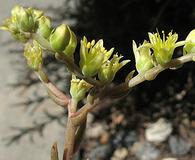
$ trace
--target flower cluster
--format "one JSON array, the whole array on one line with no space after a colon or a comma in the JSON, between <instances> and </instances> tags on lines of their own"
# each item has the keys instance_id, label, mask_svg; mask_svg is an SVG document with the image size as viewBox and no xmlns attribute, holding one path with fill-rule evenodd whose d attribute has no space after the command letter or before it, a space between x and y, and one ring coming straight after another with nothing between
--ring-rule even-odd
<instances>
[{"instance_id":1,"label":"flower cluster","mask_svg":"<svg viewBox=\"0 0 195 160\"><path fill-rule=\"evenodd\" d=\"M116 54L112 55L114 51L114 47L109 50L105 49L104 44L102 39L96 42L93 39L90 43L85 36L80 42L80 55L79 68L74 62L74 55L77 45L77 37L68 25L62 24L53 29L50 18L44 15L42 11L31 8L25 8L18 5L12 9L10 18L6 19L0 29L8 31L18 40L27 44L25 45L24 56L26 57L28 65L34 70L37 71L43 63L42 53L44 49L49 50L55 54L56 58L64 60L67 67L71 69L72 74L76 74L79 79L73 77L71 85L73 85L71 92L72 96L77 97L82 97L77 89L74 88L75 84L79 84L77 88L82 88L83 84L88 82L94 84L99 84L106 85L112 82L116 74L123 66L127 64L130 60L121 60L123 56ZM162 37L159 32L155 33L148 33L149 39L147 42L146 40L141 44L137 46L134 40L132 46L135 59L137 72L143 74L152 68L158 65L163 66L171 61L175 48L184 45L183 50L185 54L195 52L195 30L192 30L184 41L177 42L178 38L178 34L171 32L166 36L163 30ZM33 44L30 44L29 39L34 39ZM88 80L86 82L82 79Z\"/></svg>"},{"instance_id":2,"label":"flower cluster","mask_svg":"<svg viewBox=\"0 0 195 160\"><path fill-rule=\"evenodd\" d=\"M47 40L53 51L58 52L63 55L64 54L68 56L72 61L73 59L73 54L77 45L77 40L75 35L71 29L66 25L62 24L56 28L52 29L51 21L50 18L45 16L42 11L31 8L25 8L21 6L17 5L12 9L11 13L11 17L5 20L3 26L0 27L0 29L8 31L12 34L13 37L22 42L25 43L31 38L32 38L32 34L36 34L42 38Z\"/></svg>"},{"instance_id":3,"label":"flower cluster","mask_svg":"<svg viewBox=\"0 0 195 160\"><path fill-rule=\"evenodd\" d=\"M1 28L1 29L9 31L12 35L13 37L22 42L27 42L30 37L29 36L26 32L32 32L30 33L36 32L38 25L38 20L43 14L43 12L42 11L30 8L24 8L18 5L17 5L12 9L11 13L11 17L5 20L3 25Z\"/></svg>"},{"instance_id":4,"label":"flower cluster","mask_svg":"<svg viewBox=\"0 0 195 160\"><path fill-rule=\"evenodd\" d=\"M163 66L165 64L169 62L172 58L175 48L178 46L176 42L178 38L178 34L170 32L166 38L165 35L164 30L162 33L162 39L161 37L159 33L160 32L154 33L148 33L149 37L149 43L148 41L144 41L144 43L138 47L137 46L134 40L133 43L133 51L135 56L136 64L136 68L139 73L141 73L145 72L158 64Z\"/></svg>"},{"instance_id":5,"label":"flower cluster","mask_svg":"<svg viewBox=\"0 0 195 160\"><path fill-rule=\"evenodd\" d=\"M120 62L118 61L123 57L116 54L115 54L111 60L109 60L112 55L114 48L111 48L108 52L103 45L103 41L102 39L95 43L95 39L90 42L88 42L86 37L85 37L81 40L80 55L80 68L82 69L82 73L87 77L92 77L97 75L98 73L99 80L103 83L111 82L113 79L117 71L130 61L129 60L125 60Z\"/></svg>"}]
</instances>

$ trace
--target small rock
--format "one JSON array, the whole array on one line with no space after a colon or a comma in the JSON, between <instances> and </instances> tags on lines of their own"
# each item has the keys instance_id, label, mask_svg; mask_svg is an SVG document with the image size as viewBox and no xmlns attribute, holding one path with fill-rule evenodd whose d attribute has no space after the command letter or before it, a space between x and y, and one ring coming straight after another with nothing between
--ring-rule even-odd
<instances>
[{"instance_id":1,"label":"small rock","mask_svg":"<svg viewBox=\"0 0 195 160\"><path fill-rule=\"evenodd\" d=\"M121 114L113 114L112 117L112 122L117 125L122 123L122 122L124 119L124 115L120 113Z\"/></svg>"},{"instance_id":2,"label":"small rock","mask_svg":"<svg viewBox=\"0 0 195 160\"><path fill-rule=\"evenodd\" d=\"M91 127L87 128L86 135L88 138L97 138L101 136L101 134L105 133L104 132L104 130L103 125L102 125L98 123L94 123Z\"/></svg>"},{"instance_id":3,"label":"small rock","mask_svg":"<svg viewBox=\"0 0 195 160\"><path fill-rule=\"evenodd\" d=\"M138 139L137 135L135 131L132 131L128 133L125 137L123 141L125 146L125 147L129 148L133 147L132 146Z\"/></svg>"},{"instance_id":4,"label":"small rock","mask_svg":"<svg viewBox=\"0 0 195 160\"><path fill-rule=\"evenodd\" d=\"M125 131L121 130L113 137L112 142L113 142L113 146L118 147L119 147L123 144L122 143L125 133Z\"/></svg>"},{"instance_id":5,"label":"small rock","mask_svg":"<svg viewBox=\"0 0 195 160\"><path fill-rule=\"evenodd\" d=\"M169 123L164 119L162 118L160 119L156 122L152 124L149 125L147 129L146 127L145 135L146 139L151 142L155 142L159 143L165 141L171 133L172 131L172 127L171 123Z\"/></svg>"},{"instance_id":6,"label":"small rock","mask_svg":"<svg viewBox=\"0 0 195 160\"><path fill-rule=\"evenodd\" d=\"M160 153L160 151L154 147L151 143L147 142L136 142L133 146L132 151L135 155L137 159L142 160L156 160Z\"/></svg>"},{"instance_id":7,"label":"small rock","mask_svg":"<svg viewBox=\"0 0 195 160\"><path fill-rule=\"evenodd\" d=\"M176 158L164 158L161 160L179 160Z\"/></svg>"},{"instance_id":8,"label":"small rock","mask_svg":"<svg viewBox=\"0 0 195 160\"><path fill-rule=\"evenodd\" d=\"M92 123L94 120L94 115L91 113L90 112L87 116L87 123Z\"/></svg>"},{"instance_id":9,"label":"small rock","mask_svg":"<svg viewBox=\"0 0 195 160\"><path fill-rule=\"evenodd\" d=\"M114 153L112 158L110 159L113 160L123 160L128 156L128 152L127 148L123 148L125 147L117 149L116 149Z\"/></svg>"},{"instance_id":10,"label":"small rock","mask_svg":"<svg viewBox=\"0 0 195 160\"><path fill-rule=\"evenodd\" d=\"M100 145L96 147L97 148L92 149L90 153L89 154L89 159L93 160L97 160L108 159L108 158L112 152L112 148L111 145Z\"/></svg>"},{"instance_id":11,"label":"small rock","mask_svg":"<svg viewBox=\"0 0 195 160\"><path fill-rule=\"evenodd\" d=\"M178 136L171 136L169 139L169 145L172 153L176 155L183 155L187 154L190 150L192 145L189 143L185 141L185 140Z\"/></svg>"},{"instance_id":12,"label":"small rock","mask_svg":"<svg viewBox=\"0 0 195 160\"><path fill-rule=\"evenodd\" d=\"M195 129L195 120L192 120L191 123L191 127Z\"/></svg>"},{"instance_id":13,"label":"small rock","mask_svg":"<svg viewBox=\"0 0 195 160\"><path fill-rule=\"evenodd\" d=\"M110 134L108 132L104 132L100 137L100 140L99 140L101 144L107 144L108 143L110 138Z\"/></svg>"}]
</instances>

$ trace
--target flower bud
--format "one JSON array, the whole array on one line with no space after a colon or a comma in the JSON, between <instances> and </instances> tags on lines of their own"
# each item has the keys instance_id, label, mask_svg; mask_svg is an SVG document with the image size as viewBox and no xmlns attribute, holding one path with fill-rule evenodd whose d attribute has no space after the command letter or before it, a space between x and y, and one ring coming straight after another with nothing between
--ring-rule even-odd
<instances>
[{"instance_id":1,"label":"flower bud","mask_svg":"<svg viewBox=\"0 0 195 160\"><path fill-rule=\"evenodd\" d=\"M70 91L70 93L73 99L78 102L83 99L84 99L84 98L86 94L90 89L91 87L92 89L92 85L89 84L83 80L78 79L74 76L72 76Z\"/></svg>"},{"instance_id":2,"label":"flower bud","mask_svg":"<svg viewBox=\"0 0 195 160\"><path fill-rule=\"evenodd\" d=\"M88 42L85 36L82 41L81 39L80 56L80 61L79 63L82 70L82 72L86 77L90 77L95 76L98 72L103 63L107 61L110 57L113 52L114 49L113 48L108 51L103 47L103 40L99 40L96 44L94 40L92 42Z\"/></svg>"},{"instance_id":3,"label":"flower bud","mask_svg":"<svg viewBox=\"0 0 195 160\"><path fill-rule=\"evenodd\" d=\"M71 58L69 59L73 59L73 54L75 51L77 44L77 39L73 31L71 31L71 30L68 26L68 28L70 35L70 39L68 44L63 52L64 53L69 57Z\"/></svg>"},{"instance_id":4,"label":"flower bud","mask_svg":"<svg viewBox=\"0 0 195 160\"><path fill-rule=\"evenodd\" d=\"M122 57L123 56L118 56L116 53L110 61L108 60L102 65L98 73L98 77L103 84L105 84L109 83L114 79L115 75L118 71L119 70L125 65L129 62L131 61L129 60L125 60L121 62L119 62Z\"/></svg>"},{"instance_id":5,"label":"flower bud","mask_svg":"<svg viewBox=\"0 0 195 160\"><path fill-rule=\"evenodd\" d=\"M172 58L173 53L176 46L175 44L178 38L178 34L170 32L166 38L165 40L165 36L164 32L162 32L163 36L163 39L161 39L160 34L158 32L154 34L150 33L149 34L149 39L151 44L151 48L152 48L154 52L154 56L158 64L163 65L166 63L168 63Z\"/></svg>"},{"instance_id":6,"label":"flower bud","mask_svg":"<svg viewBox=\"0 0 195 160\"><path fill-rule=\"evenodd\" d=\"M34 32L35 30L35 21L33 15L33 9L31 8L26 9L18 5L14 7L11 12L12 13L12 17L16 17L16 19L18 26L19 29L25 32Z\"/></svg>"},{"instance_id":7,"label":"flower bud","mask_svg":"<svg viewBox=\"0 0 195 160\"><path fill-rule=\"evenodd\" d=\"M194 53L195 51L195 29L191 31L188 35L186 39L186 42L184 46L184 52L187 53Z\"/></svg>"},{"instance_id":8,"label":"flower bud","mask_svg":"<svg viewBox=\"0 0 195 160\"><path fill-rule=\"evenodd\" d=\"M37 33L39 34L46 39L50 36L51 30L51 21L48 17L42 16L43 17L39 18L38 22L38 26Z\"/></svg>"},{"instance_id":9,"label":"flower bud","mask_svg":"<svg viewBox=\"0 0 195 160\"><path fill-rule=\"evenodd\" d=\"M43 62L42 53L42 49L39 44L35 41L33 41L33 45L32 45L29 43L26 44L24 51L24 55L27 61L28 66L33 70L36 71L38 71Z\"/></svg>"},{"instance_id":10,"label":"flower bud","mask_svg":"<svg viewBox=\"0 0 195 160\"><path fill-rule=\"evenodd\" d=\"M136 64L136 68L139 73L143 73L152 68L153 66L151 53L150 48L146 45L148 44L145 40L144 43L138 48L140 49L138 49L136 44L134 40L133 42L133 50L135 58Z\"/></svg>"},{"instance_id":11,"label":"flower bud","mask_svg":"<svg viewBox=\"0 0 195 160\"><path fill-rule=\"evenodd\" d=\"M50 43L53 50L57 52L63 52L67 45L68 45L70 37L70 33L68 29L67 25L61 24L63 25L58 26L55 30L54 29L50 36Z\"/></svg>"}]
</instances>

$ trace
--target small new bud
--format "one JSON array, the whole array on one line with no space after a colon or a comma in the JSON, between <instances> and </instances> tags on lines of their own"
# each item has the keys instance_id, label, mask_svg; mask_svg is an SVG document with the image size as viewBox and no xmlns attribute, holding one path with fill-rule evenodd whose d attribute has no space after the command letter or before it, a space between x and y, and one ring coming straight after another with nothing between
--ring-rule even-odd
<instances>
[{"instance_id":1,"label":"small new bud","mask_svg":"<svg viewBox=\"0 0 195 160\"><path fill-rule=\"evenodd\" d=\"M137 48L137 46L134 40L132 46L133 46L133 50L135 58L136 64L136 68L139 73L143 73L152 68L153 66L151 53L150 48L146 45L148 44L145 40L142 45Z\"/></svg>"},{"instance_id":2,"label":"small new bud","mask_svg":"<svg viewBox=\"0 0 195 160\"><path fill-rule=\"evenodd\" d=\"M168 63L172 58L173 53L175 48L176 48L176 45L175 45L178 38L178 34L170 32L166 38L164 32L162 32L163 36L163 39L161 39L161 37L159 33L158 32L154 34L150 33L149 34L149 39L151 44L151 48L152 48L154 52L154 56L158 64L163 65L166 63Z\"/></svg>"},{"instance_id":3,"label":"small new bud","mask_svg":"<svg viewBox=\"0 0 195 160\"><path fill-rule=\"evenodd\" d=\"M11 14L12 12L12 17L15 17L17 22L16 23L18 24L18 28L23 31L26 32L34 32L36 28L35 29L36 24L35 26L36 23L33 16L33 10L32 8L28 8L26 9L22 7L17 5L18 6L16 6L13 8Z\"/></svg>"},{"instance_id":4,"label":"small new bud","mask_svg":"<svg viewBox=\"0 0 195 160\"><path fill-rule=\"evenodd\" d=\"M39 34L46 39L50 36L51 32L51 21L48 17L42 16L43 17L39 18L38 22L38 26L37 33Z\"/></svg>"},{"instance_id":5,"label":"small new bud","mask_svg":"<svg viewBox=\"0 0 195 160\"><path fill-rule=\"evenodd\" d=\"M58 26L55 30L53 30L50 36L50 44L53 50L57 52L63 52L67 45L68 45L70 38L70 33L68 29L67 25L61 24L63 25Z\"/></svg>"},{"instance_id":6,"label":"small new bud","mask_svg":"<svg viewBox=\"0 0 195 160\"><path fill-rule=\"evenodd\" d=\"M114 79L115 75L118 71L119 70L125 65L129 62L131 61L129 60L125 60L121 62L119 62L122 57L123 56L118 56L116 53L110 61L108 60L102 65L98 73L98 77L103 84L105 84L109 83Z\"/></svg>"},{"instance_id":7,"label":"small new bud","mask_svg":"<svg viewBox=\"0 0 195 160\"><path fill-rule=\"evenodd\" d=\"M19 31L18 26L16 22L16 18L14 17L10 17L12 18L5 19L2 26L0 26L0 29L3 30L8 31L12 33L20 32Z\"/></svg>"},{"instance_id":8,"label":"small new bud","mask_svg":"<svg viewBox=\"0 0 195 160\"><path fill-rule=\"evenodd\" d=\"M70 93L73 99L78 102L83 99L84 99L84 98L86 94L92 87L92 85L88 84L86 81L78 79L74 76L72 76L70 91Z\"/></svg>"},{"instance_id":9,"label":"small new bud","mask_svg":"<svg viewBox=\"0 0 195 160\"><path fill-rule=\"evenodd\" d=\"M32 45L29 43L28 42L25 46L24 53L24 55L27 61L28 66L33 70L36 71L38 71L43 62L42 53L42 49L39 44L35 41L33 41L33 45Z\"/></svg>"},{"instance_id":10,"label":"small new bud","mask_svg":"<svg viewBox=\"0 0 195 160\"><path fill-rule=\"evenodd\" d=\"M194 53L195 51L195 29L191 31L188 35L186 39L186 42L184 46L184 50L185 54L190 53Z\"/></svg>"},{"instance_id":11,"label":"small new bud","mask_svg":"<svg viewBox=\"0 0 195 160\"><path fill-rule=\"evenodd\" d=\"M68 26L68 29L70 33L70 39L68 44L63 52L64 53L71 59L73 59L73 54L75 51L77 44L77 39L73 31L71 31L71 30Z\"/></svg>"}]
</instances>

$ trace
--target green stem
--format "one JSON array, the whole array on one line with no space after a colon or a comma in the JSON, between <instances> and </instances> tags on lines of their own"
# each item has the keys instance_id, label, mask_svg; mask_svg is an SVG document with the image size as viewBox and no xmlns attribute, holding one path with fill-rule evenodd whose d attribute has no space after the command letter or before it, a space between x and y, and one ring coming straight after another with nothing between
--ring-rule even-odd
<instances>
[{"instance_id":1,"label":"green stem","mask_svg":"<svg viewBox=\"0 0 195 160\"><path fill-rule=\"evenodd\" d=\"M51 82L44 71L43 71L41 67L40 68L38 72L36 72L36 73L43 84L46 88L48 92L49 95L54 102L59 105L63 107L66 107L67 106L69 101L69 97L66 95Z\"/></svg>"},{"instance_id":2,"label":"green stem","mask_svg":"<svg viewBox=\"0 0 195 160\"><path fill-rule=\"evenodd\" d=\"M189 53L189 54L182 56L178 58L176 58L172 60L165 65L163 66L159 65L155 67L154 67L146 72L145 73L141 73L131 79L128 83L128 87L131 88L145 81L146 80L152 80L161 72L167 69L175 67L176 68L181 65L183 65L183 64L194 60L192 59L195 57L195 53Z\"/></svg>"},{"instance_id":3,"label":"green stem","mask_svg":"<svg viewBox=\"0 0 195 160\"><path fill-rule=\"evenodd\" d=\"M39 35L35 33L33 33L32 36L32 38L38 42L43 48L47 50L52 51L53 54L53 51L47 39L46 39Z\"/></svg>"},{"instance_id":4,"label":"green stem","mask_svg":"<svg viewBox=\"0 0 195 160\"><path fill-rule=\"evenodd\" d=\"M68 119L66 131L65 142L65 152L66 152L64 156L64 160L72 160L74 155L74 151L75 137L76 132L77 128L77 127L73 125L70 117L71 114L76 112L77 108L77 102L72 99L69 103L68 108Z\"/></svg>"},{"instance_id":5,"label":"green stem","mask_svg":"<svg viewBox=\"0 0 195 160\"><path fill-rule=\"evenodd\" d=\"M95 86L101 86L101 82L100 84L99 81L92 79L94 78L85 77L82 73L79 67L63 53L63 54L58 53L56 58L59 60L63 61L70 71L75 74L75 75L81 79L83 79L87 82ZM55 54L55 50L54 52L53 49L52 49L48 40L35 33L36 34L32 34L32 38L36 40L42 47L49 51L51 51L51 53ZM61 56L62 55L64 56Z\"/></svg>"},{"instance_id":6,"label":"green stem","mask_svg":"<svg viewBox=\"0 0 195 160\"><path fill-rule=\"evenodd\" d=\"M82 79L91 84L95 86L99 86L103 85L98 81L93 79L94 78L85 77L82 73L79 67L75 64L74 63L73 61L69 59L66 55L61 56L60 53L59 55L58 53L56 58L61 61L65 63L66 66L70 66L68 67L71 72L75 74L75 75L81 79Z\"/></svg>"}]
</instances>

